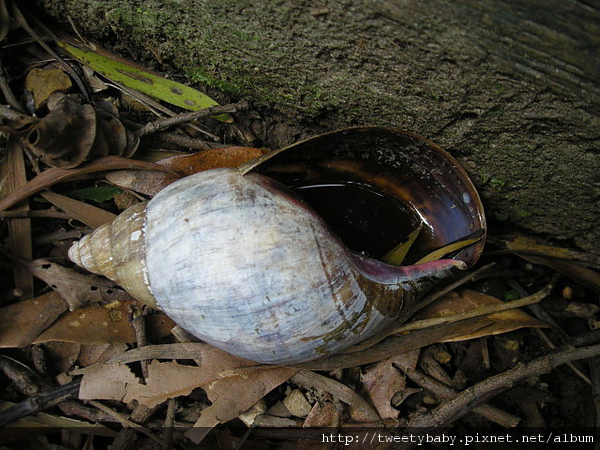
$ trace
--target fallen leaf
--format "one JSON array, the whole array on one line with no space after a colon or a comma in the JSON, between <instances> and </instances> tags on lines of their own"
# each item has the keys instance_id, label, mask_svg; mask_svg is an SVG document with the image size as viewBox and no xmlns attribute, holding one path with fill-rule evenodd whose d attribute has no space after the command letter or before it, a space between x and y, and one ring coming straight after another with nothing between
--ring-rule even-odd
<instances>
[{"instance_id":1,"label":"fallen leaf","mask_svg":"<svg viewBox=\"0 0 600 450\"><path fill-rule=\"evenodd\" d=\"M133 361L119 357L114 360L92 366L85 369L72 372L72 374L84 374L80 391L80 399L96 399L119 400L126 398L126 402L136 400L150 408L159 404L172 397L189 394L195 388L204 386L221 378L228 377L238 368L257 364L228 354L209 345L205 344L196 347L194 358L201 362L201 366L182 365L176 362L160 362L153 359L148 366L148 374L144 384L132 383L128 374L121 366L126 367L124 363ZM122 385L116 385L117 377L110 389L102 390L100 395L96 385L101 384L104 376L112 374L127 374L122 380ZM149 352L144 350L149 347L143 347L119 356L127 356L132 353L137 353L136 361L146 359L152 355L152 348ZM152 347L166 347L164 346L148 346ZM108 365L114 368L109 370ZM88 390L87 386L93 387Z\"/></svg>"},{"instance_id":2,"label":"fallen leaf","mask_svg":"<svg viewBox=\"0 0 600 450\"><path fill-rule=\"evenodd\" d=\"M9 208L32 195L57 183L76 178L93 173L114 170L126 169L157 170L161 172L170 172L170 170L156 164L148 162L134 160L112 155L89 162L77 168L69 169L57 168L53 168L46 170L31 180L26 184L10 195L0 200L0 212Z\"/></svg>"},{"instance_id":3,"label":"fallen leaf","mask_svg":"<svg viewBox=\"0 0 600 450\"><path fill-rule=\"evenodd\" d=\"M292 381L297 384L306 388L315 388L324 390L348 405L353 408L353 419L357 422L378 422L380 419L378 415L370 405L361 396L344 384L336 380L308 370L301 370L294 376Z\"/></svg>"},{"instance_id":4,"label":"fallen leaf","mask_svg":"<svg viewBox=\"0 0 600 450\"><path fill-rule=\"evenodd\" d=\"M188 110L195 111L218 105L216 101L201 92L186 85L165 78L158 74L132 62L126 60L95 45L95 50L88 50L64 41L57 41L58 45L74 57L109 79L121 83L130 88ZM219 120L230 123L234 121L229 114L223 114L215 117Z\"/></svg>"},{"instance_id":5,"label":"fallen leaf","mask_svg":"<svg viewBox=\"0 0 600 450\"><path fill-rule=\"evenodd\" d=\"M23 347L30 344L62 314L68 310L68 305L57 292L51 292L50 293L31 299L22 301L0 308L0 323L2 323L2 327L0 327L0 347L4 348L11 347Z\"/></svg>"},{"instance_id":6,"label":"fallen leaf","mask_svg":"<svg viewBox=\"0 0 600 450\"><path fill-rule=\"evenodd\" d=\"M51 94L56 91L65 91L72 86L71 79L63 70L49 66L44 67L36 67L32 69L27 73L25 81L25 88L33 94L36 109L40 108L46 101Z\"/></svg>"},{"instance_id":7,"label":"fallen leaf","mask_svg":"<svg viewBox=\"0 0 600 450\"><path fill-rule=\"evenodd\" d=\"M127 365L123 364L102 364L94 366L94 370L89 372L82 378L79 393L79 399L84 400L92 400L99 399L123 401L131 386L138 385L140 380L133 373Z\"/></svg>"},{"instance_id":8,"label":"fallen leaf","mask_svg":"<svg viewBox=\"0 0 600 450\"><path fill-rule=\"evenodd\" d=\"M480 337L500 334L526 327L547 327L547 324L532 317L518 309L513 309L475 318L464 322L471 330L475 323L480 328L474 332L465 330L465 334L444 339L439 342L449 342L466 340ZM415 316L415 320L429 319L469 312L481 307L495 305L501 305L505 303L494 297L471 290L464 290L458 293L453 292L446 295L422 310Z\"/></svg>"},{"instance_id":9,"label":"fallen leaf","mask_svg":"<svg viewBox=\"0 0 600 450\"><path fill-rule=\"evenodd\" d=\"M27 266L36 277L42 280L53 289L61 294L62 298L68 303L71 310L74 310L91 303L97 303L103 301L122 301L131 300L131 296L117 286L111 281L101 276L90 274L83 274L71 269L45 259L39 259L27 262Z\"/></svg>"},{"instance_id":10,"label":"fallen leaf","mask_svg":"<svg viewBox=\"0 0 600 450\"><path fill-rule=\"evenodd\" d=\"M127 351L128 347L127 344L123 343L109 344L104 343L100 344L85 344L81 346L81 350L77 362L77 367L87 367L94 364L103 363Z\"/></svg>"},{"instance_id":11,"label":"fallen leaf","mask_svg":"<svg viewBox=\"0 0 600 450\"><path fill-rule=\"evenodd\" d=\"M213 405L203 410L200 417L192 429L184 435L197 445L214 426L232 420L247 410L268 393L292 377L299 370L285 367L273 367L275 368L247 369L239 369L224 378L215 381L205 388L206 392Z\"/></svg>"},{"instance_id":12,"label":"fallen leaf","mask_svg":"<svg viewBox=\"0 0 600 450\"><path fill-rule=\"evenodd\" d=\"M129 319L129 310L132 305L140 305L137 301L129 300L127 301L116 301L105 305L95 304L69 312L63 315L51 326L36 339L35 343L51 342L55 341L88 344L108 344L131 343L136 342L136 336ZM160 338L169 334L174 323L161 314L147 316L149 338Z\"/></svg>"},{"instance_id":13,"label":"fallen leaf","mask_svg":"<svg viewBox=\"0 0 600 450\"><path fill-rule=\"evenodd\" d=\"M183 177L206 170L217 168L228 168L237 167L241 164L264 154L263 150L251 147L224 147L204 150L190 154L173 156L157 161L156 163L171 170L172 173L133 170L125 171L114 171L106 175L107 180L117 186L147 195L153 196L169 184Z\"/></svg>"},{"instance_id":14,"label":"fallen leaf","mask_svg":"<svg viewBox=\"0 0 600 450\"><path fill-rule=\"evenodd\" d=\"M331 401L327 401L323 402L316 402L304 422L303 427L318 427L337 428L341 422L341 414L335 407Z\"/></svg>"},{"instance_id":15,"label":"fallen leaf","mask_svg":"<svg viewBox=\"0 0 600 450\"><path fill-rule=\"evenodd\" d=\"M88 160L104 157L110 154L129 157L136 151L139 142L135 135L124 127L118 118L100 109L88 104L80 104L61 92L53 92L47 100L48 114L37 120L22 139L23 144L35 155L48 165L52 167L63 168L73 168Z\"/></svg>"},{"instance_id":16,"label":"fallen leaf","mask_svg":"<svg viewBox=\"0 0 600 450\"><path fill-rule=\"evenodd\" d=\"M80 355L81 349L81 344L77 343L57 342L49 342L44 345L44 351L51 373L65 373L73 367Z\"/></svg>"},{"instance_id":17,"label":"fallen leaf","mask_svg":"<svg viewBox=\"0 0 600 450\"><path fill-rule=\"evenodd\" d=\"M414 351L383 360L367 368L361 376L362 387L367 396L379 415L383 419L395 419L398 415L398 411L392 407L391 401L395 394L406 387L405 376L395 366L406 367L407 365L416 367L419 351Z\"/></svg>"},{"instance_id":18,"label":"fallen leaf","mask_svg":"<svg viewBox=\"0 0 600 450\"><path fill-rule=\"evenodd\" d=\"M50 191L41 192L42 197L63 211L67 213L75 219L93 228L96 228L106 223L112 222L116 216L116 215L102 209L81 201L70 198Z\"/></svg>"}]
</instances>

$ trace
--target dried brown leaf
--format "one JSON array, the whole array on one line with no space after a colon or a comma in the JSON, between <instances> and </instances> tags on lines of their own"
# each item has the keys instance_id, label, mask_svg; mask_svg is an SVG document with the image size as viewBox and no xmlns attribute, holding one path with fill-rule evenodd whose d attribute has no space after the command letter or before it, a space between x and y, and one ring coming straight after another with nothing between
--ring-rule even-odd
<instances>
[{"instance_id":1,"label":"dried brown leaf","mask_svg":"<svg viewBox=\"0 0 600 450\"><path fill-rule=\"evenodd\" d=\"M465 334L444 339L443 342L459 341L500 334L526 327L548 327L545 323L540 321L517 309L513 309L475 318L465 322L469 330L465 329ZM448 294L422 310L417 315L416 319L429 319L469 312L485 306L501 305L505 303L494 297L471 290L464 290L459 293L455 292ZM476 332L471 331L473 324L478 324L479 328Z\"/></svg>"},{"instance_id":2,"label":"dried brown leaf","mask_svg":"<svg viewBox=\"0 0 600 450\"><path fill-rule=\"evenodd\" d=\"M128 402L135 400L144 405L151 408L170 398L188 394L197 387L204 387L213 403L212 410L203 412L203 421L212 423L216 416L223 422L234 418L254 404L268 392L294 374L296 370L281 368L254 370L246 367L250 362L233 356L212 347L205 345L196 357L202 361L202 366L183 365L176 362L161 362L154 360L148 365L148 374L144 384L139 383L125 364L113 361L93 366L79 372L84 374L79 395L81 399L107 399ZM104 380L110 380L109 385L104 385Z\"/></svg>"},{"instance_id":3,"label":"dried brown leaf","mask_svg":"<svg viewBox=\"0 0 600 450\"><path fill-rule=\"evenodd\" d=\"M51 203L77 220L93 228L96 228L106 223L112 222L116 216L116 215L102 209L81 201L70 198L50 191L41 192L41 196Z\"/></svg>"},{"instance_id":4,"label":"dried brown leaf","mask_svg":"<svg viewBox=\"0 0 600 450\"><path fill-rule=\"evenodd\" d=\"M129 313L131 305L140 305L136 301L131 300L127 301L117 301L104 305L94 304L62 315L58 320L36 339L34 343L42 343L55 341L88 344L108 344L131 343L136 342L136 335L129 319ZM148 336L159 338L168 335L173 324L170 320L163 321L164 314L148 316L149 325Z\"/></svg>"},{"instance_id":5,"label":"dried brown leaf","mask_svg":"<svg viewBox=\"0 0 600 450\"><path fill-rule=\"evenodd\" d=\"M54 292L49 293L29 300L24 300L2 308L0 308L0 323L2 323L2 327L0 327L0 347L22 347L30 344L49 326L63 313L68 310L68 306L58 293Z\"/></svg>"},{"instance_id":6,"label":"dried brown leaf","mask_svg":"<svg viewBox=\"0 0 600 450\"><path fill-rule=\"evenodd\" d=\"M84 305L106 301L122 301L131 300L131 297L123 290L118 287L111 281L101 276L90 274L83 274L45 259L38 259L36 260L27 262L27 266L36 277L39 278L59 293L67 302L71 310L77 309Z\"/></svg>"},{"instance_id":7,"label":"dried brown leaf","mask_svg":"<svg viewBox=\"0 0 600 450\"><path fill-rule=\"evenodd\" d=\"M94 344L90 345L86 344L82 345L80 353L77 362L77 367L87 367L96 364L105 362L127 351L128 347L125 343L119 343L115 344Z\"/></svg>"},{"instance_id":8,"label":"dried brown leaf","mask_svg":"<svg viewBox=\"0 0 600 450\"><path fill-rule=\"evenodd\" d=\"M107 399L123 401L131 386L139 385L140 380L132 372L127 365L121 364L101 364L94 367L93 371L88 373L82 378L79 393L79 398L83 400Z\"/></svg>"},{"instance_id":9,"label":"dried brown leaf","mask_svg":"<svg viewBox=\"0 0 600 450\"><path fill-rule=\"evenodd\" d=\"M303 427L322 427L337 428L341 422L341 414L329 400L325 402L316 402L304 422Z\"/></svg>"},{"instance_id":10,"label":"dried brown leaf","mask_svg":"<svg viewBox=\"0 0 600 450\"><path fill-rule=\"evenodd\" d=\"M166 186L180 178L206 170L217 168L225 168L236 167L243 163L262 155L264 151L258 148L246 147L228 147L203 150L192 154L172 156L156 162L160 165L173 171L169 174L163 172L117 171L107 174L107 180L117 186L151 196L155 195Z\"/></svg>"},{"instance_id":11,"label":"dried brown leaf","mask_svg":"<svg viewBox=\"0 0 600 450\"><path fill-rule=\"evenodd\" d=\"M233 371L226 377L215 381L205 388L212 405L204 410L192 429L184 435L194 442L199 443L214 426L226 422L235 418L251 407L268 393L293 376L298 370L284 367L276 367L255 370L251 369L240 369Z\"/></svg>"},{"instance_id":12,"label":"dried brown leaf","mask_svg":"<svg viewBox=\"0 0 600 450\"><path fill-rule=\"evenodd\" d=\"M30 151L48 165L52 167L72 168L82 163L88 156L93 146L96 135L96 114L94 108L90 105L81 105L59 92L53 92L48 99L49 113L34 125L23 139L24 144L28 147Z\"/></svg>"},{"instance_id":13,"label":"dried brown leaf","mask_svg":"<svg viewBox=\"0 0 600 450\"><path fill-rule=\"evenodd\" d=\"M379 415L383 419L395 419L398 415L398 411L392 407L391 400L397 392L405 388L405 376L395 366L405 367L407 366L416 367L419 351L414 351L383 360L367 368L361 377L363 389L367 396Z\"/></svg>"},{"instance_id":14,"label":"dried brown leaf","mask_svg":"<svg viewBox=\"0 0 600 450\"><path fill-rule=\"evenodd\" d=\"M46 101L51 94L56 91L65 91L72 86L70 77L61 69L56 68L49 66L44 67L37 67L30 70L27 75L25 81L25 88L33 94L36 109L40 108Z\"/></svg>"},{"instance_id":15,"label":"dried brown leaf","mask_svg":"<svg viewBox=\"0 0 600 450\"><path fill-rule=\"evenodd\" d=\"M98 159L85 164L77 168L71 169L52 168L43 172L31 180L12 194L0 200L0 212L9 208L32 195L57 183L78 178L79 177L93 173L115 170L131 169L148 170L156 170L169 173L170 170L154 163L147 162L128 159L113 155Z\"/></svg>"}]
</instances>

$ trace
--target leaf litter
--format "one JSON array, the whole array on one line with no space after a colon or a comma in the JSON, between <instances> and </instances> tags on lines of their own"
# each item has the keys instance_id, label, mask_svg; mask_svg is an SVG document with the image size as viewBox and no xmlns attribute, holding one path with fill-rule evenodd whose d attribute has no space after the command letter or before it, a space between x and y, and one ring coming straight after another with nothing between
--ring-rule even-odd
<instances>
[{"instance_id":1,"label":"leaf litter","mask_svg":"<svg viewBox=\"0 0 600 450\"><path fill-rule=\"evenodd\" d=\"M509 235L490 240L504 254L499 267L468 283L468 289L452 290L417 313L413 321L364 347L290 367L268 367L234 357L203 343L185 341L190 338L159 311L135 316L142 306L104 278L69 268L64 249L59 243L33 247L31 237L39 229L52 230L51 218L32 223L30 218L7 218L11 264L1 268L13 282L2 284L6 299L0 308L0 348L9 350L27 365L34 366L33 354L40 351L54 369L40 365L41 373L62 387L48 388L47 399L60 389L70 389L70 396L79 400L75 415L93 422L100 430L83 433L125 436L103 427L107 410L122 423L141 425L154 414L161 417L159 406L169 404L173 421L186 432L176 439L198 443L214 434L232 447L242 445L249 435L233 437L234 420L253 408L248 433L274 423L352 431L352 426L365 425L398 432L400 424L427 424L426 411L439 412L437 425L449 426L472 409L506 427L528 419L527 411L515 416L482 404L489 396L478 372L466 374L465 344L481 343L470 357L485 361L487 344L501 354L498 335L514 336L517 343L531 338L526 329L547 327L545 318L535 317L499 299L519 280L539 296L516 307L537 304L553 312L565 298L556 295L555 283L583 302L590 301L590 290L598 292L598 257ZM88 82L99 74L104 80L89 89L65 62L27 70L26 87L36 100L29 110L20 106L16 97L5 94L7 106L0 106L0 126L4 140L0 210L26 211L32 207L58 209L71 219L70 226L96 228L118 214L113 197L99 199L102 207L68 197L68 192L82 188L98 178L147 199L178 178L216 167L237 167L265 154L267 150L248 146L249 129L244 129L245 112L239 104L220 106L211 98L187 85L175 84L138 65L93 46L60 40L54 43L84 64ZM593 340L584 333L578 339L589 347L559 352L551 362L524 353L518 357L533 361L518 368L495 363L495 375L490 379L493 386L544 374L560 363L599 354ZM79 426L66 413L23 418L18 404L7 405L0 418L26 426L33 420L59 427ZM177 142L207 149L154 161L156 143ZM129 92L148 104L130 118L120 111ZM424 364L432 344L440 345L447 356L435 370ZM410 238L388 255L391 263L399 264L420 230L415 230ZM45 27L34 32L14 3L9 5L17 24L38 40ZM596 310L582 308L578 320L591 328L597 325ZM227 134L233 145L207 145L197 134L214 137ZM170 111L162 102L194 110L211 107L194 115ZM306 407L279 417L294 396ZM434 396L427 403L410 401L420 392L417 385ZM151 79L153 88L135 94L141 78ZM472 391L454 382L460 374L470 377ZM4 23L0 21L0 39L16 39ZM468 392L480 392L480 402L461 403ZM163 110L167 119L139 118ZM448 253L469 244L469 240L443 250ZM38 402L36 413L51 403L57 399ZM13 53L8 55L12 63L23 64ZM27 203L38 194L47 201ZM165 153L182 151L172 144ZM567 276L555 282L555 272ZM41 282L33 286L33 275ZM33 260L33 254L47 256Z\"/></svg>"}]
</instances>

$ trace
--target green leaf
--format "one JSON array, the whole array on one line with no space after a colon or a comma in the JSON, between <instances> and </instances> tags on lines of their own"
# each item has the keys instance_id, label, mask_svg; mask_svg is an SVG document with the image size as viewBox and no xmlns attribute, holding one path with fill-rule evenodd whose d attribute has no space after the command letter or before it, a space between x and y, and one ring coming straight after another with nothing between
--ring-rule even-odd
<instances>
[{"instance_id":1,"label":"green leaf","mask_svg":"<svg viewBox=\"0 0 600 450\"><path fill-rule=\"evenodd\" d=\"M58 45L79 61L111 80L122 84L132 89L179 107L192 111L196 111L218 105L215 100L203 93L191 87L165 78L156 73L104 51L98 49L94 51L82 48L63 41L57 41ZM215 118L224 122L233 122L232 117L226 113L215 117Z\"/></svg>"},{"instance_id":2,"label":"green leaf","mask_svg":"<svg viewBox=\"0 0 600 450\"><path fill-rule=\"evenodd\" d=\"M472 235L449 244L442 247L430 253L424 257L419 260L416 264L419 264L433 261L438 260L450 253L458 251L481 240L482 235L478 235L472 238L473 234Z\"/></svg>"},{"instance_id":3,"label":"green leaf","mask_svg":"<svg viewBox=\"0 0 600 450\"><path fill-rule=\"evenodd\" d=\"M390 251L382 258L382 262L388 264L397 266L401 265L414 242L418 236L422 228L422 223L420 226L410 233L406 241L402 242Z\"/></svg>"},{"instance_id":4,"label":"green leaf","mask_svg":"<svg viewBox=\"0 0 600 450\"><path fill-rule=\"evenodd\" d=\"M71 198L79 200L91 200L97 202L102 202L110 200L114 198L118 194L122 191L120 188L114 186L108 185L103 185L101 186L85 188L70 191L63 194Z\"/></svg>"}]
</instances>

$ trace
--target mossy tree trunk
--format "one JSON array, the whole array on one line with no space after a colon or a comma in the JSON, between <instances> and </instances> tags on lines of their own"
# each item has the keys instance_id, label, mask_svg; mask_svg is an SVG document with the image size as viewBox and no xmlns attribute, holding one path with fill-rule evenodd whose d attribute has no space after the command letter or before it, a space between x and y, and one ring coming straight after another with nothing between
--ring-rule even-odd
<instances>
[{"instance_id":1,"label":"mossy tree trunk","mask_svg":"<svg viewBox=\"0 0 600 450\"><path fill-rule=\"evenodd\" d=\"M359 124L386 124L416 132L443 145L462 161L483 195L488 213L537 233L570 240L586 250L600 251L600 156L600 56L600 12L594 0L386 0L322 0L318 2L295 0L190 0L186 1L130 0L36 0L56 19L72 18L79 31L92 40L112 44L170 64L191 82L200 82L252 100L263 113L268 110L285 114L281 126L289 132L283 134L257 125L254 130L265 143L276 147L307 132Z\"/></svg>"}]
</instances>

